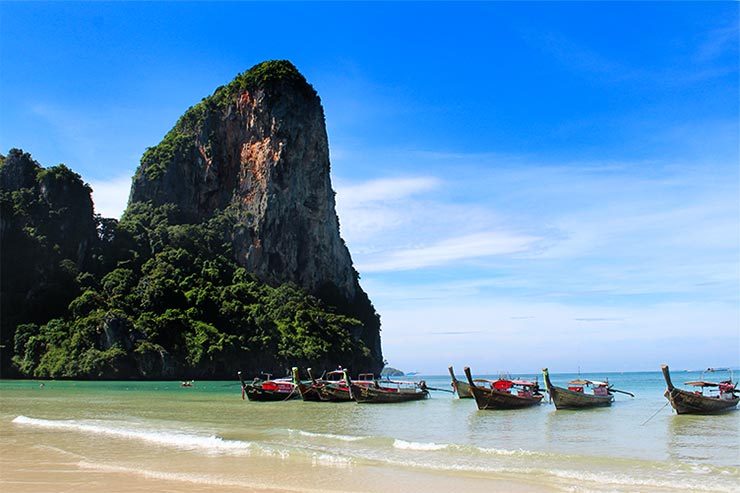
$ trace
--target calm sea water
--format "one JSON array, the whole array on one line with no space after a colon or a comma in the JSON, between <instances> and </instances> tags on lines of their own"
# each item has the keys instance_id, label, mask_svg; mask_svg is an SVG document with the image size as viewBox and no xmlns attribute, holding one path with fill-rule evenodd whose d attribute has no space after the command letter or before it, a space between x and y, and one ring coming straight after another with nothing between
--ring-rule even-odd
<instances>
[{"instance_id":1,"label":"calm sea water","mask_svg":"<svg viewBox=\"0 0 740 493\"><path fill-rule=\"evenodd\" d=\"M5 472L13 465L6 452L26 448L48 459L55 454L82 471L129 473L197 484L292 490L367 491L447 491L456 483L461 491L485 490L487 484L505 484L525 490L588 491L740 491L740 411L716 416L676 416L662 395L665 385L659 372L583 374L583 378L607 379L617 387L634 393L636 398L618 395L613 407L583 411L558 411L550 404L517 411L478 411L472 399L459 400L444 392L433 392L430 400L393 405L369 405L296 402L256 403L242 400L237 382L196 382L193 388L181 388L178 382L46 382L43 388L35 381L0 381L0 442ZM416 376L433 387L450 388L448 376ZM700 377L697 373L675 372L674 384ZM555 385L566 383L576 375L552 375Z\"/></svg>"}]
</instances>

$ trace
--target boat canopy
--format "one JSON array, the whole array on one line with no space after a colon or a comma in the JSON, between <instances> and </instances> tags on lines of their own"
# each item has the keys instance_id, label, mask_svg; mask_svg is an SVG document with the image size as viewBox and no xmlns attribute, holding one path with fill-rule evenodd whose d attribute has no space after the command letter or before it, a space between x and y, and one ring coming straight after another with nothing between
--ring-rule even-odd
<instances>
[{"instance_id":1,"label":"boat canopy","mask_svg":"<svg viewBox=\"0 0 740 493\"><path fill-rule=\"evenodd\" d=\"M703 381L688 381L690 382L685 382L685 385L697 387L718 387L719 385L720 384L711 382Z\"/></svg>"},{"instance_id":2,"label":"boat canopy","mask_svg":"<svg viewBox=\"0 0 740 493\"><path fill-rule=\"evenodd\" d=\"M536 383L531 381L521 380L512 380L512 384L515 385L528 387L532 387L536 385Z\"/></svg>"},{"instance_id":3,"label":"boat canopy","mask_svg":"<svg viewBox=\"0 0 740 493\"><path fill-rule=\"evenodd\" d=\"M599 381L593 381L582 379L578 379L569 382L570 385L581 385L603 386L608 386L608 383Z\"/></svg>"}]
</instances>

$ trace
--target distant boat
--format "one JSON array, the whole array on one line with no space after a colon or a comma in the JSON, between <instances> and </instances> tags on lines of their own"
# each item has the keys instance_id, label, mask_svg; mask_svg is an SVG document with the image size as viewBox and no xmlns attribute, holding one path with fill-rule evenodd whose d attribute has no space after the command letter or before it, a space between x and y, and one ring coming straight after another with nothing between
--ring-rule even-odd
<instances>
[{"instance_id":1,"label":"distant boat","mask_svg":"<svg viewBox=\"0 0 740 493\"><path fill-rule=\"evenodd\" d=\"M382 380L382 386L376 381L371 385L360 385L351 381L347 372L345 370L344 378L350 390L350 394L355 401L359 403L398 403L425 399L430 396L428 391L425 382L406 382L387 380Z\"/></svg>"},{"instance_id":2,"label":"distant boat","mask_svg":"<svg viewBox=\"0 0 740 493\"><path fill-rule=\"evenodd\" d=\"M473 398L473 394L470 388L470 385L466 382L457 380L452 366L449 366L448 368L452 381L452 386L454 390L457 394L458 398L462 399Z\"/></svg>"},{"instance_id":3,"label":"distant boat","mask_svg":"<svg viewBox=\"0 0 740 493\"><path fill-rule=\"evenodd\" d=\"M194 382L191 380L189 381L181 381L181 387L192 387Z\"/></svg>"},{"instance_id":4,"label":"distant boat","mask_svg":"<svg viewBox=\"0 0 740 493\"><path fill-rule=\"evenodd\" d=\"M238 374L242 388L242 399L245 395L251 401L282 401L300 398L300 394L290 378L272 379L270 374L264 374L267 378L264 380L256 378L249 384L244 381L241 370Z\"/></svg>"},{"instance_id":5,"label":"distant boat","mask_svg":"<svg viewBox=\"0 0 740 493\"><path fill-rule=\"evenodd\" d=\"M675 388L671 380L669 368L665 363L661 368L667 385L667 389L664 394L677 414L712 414L724 412L734 409L740 401L740 396L738 396L737 383L733 383L731 371L729 380L717 382L704 381L703 374L701 380L688 382L684 384L701 389L695 392ZM716 389L718 394L714 396L704 395L704 388Z\"/></svg>"},{"instance_id":6,"label":"distant boat","mask_svg":"<svg viewBox=\"0 0 740 493\"><path fill-rule=\"evenodd\" d=\"M567 388L554 386L551 382L548 369L544 367L543 374L546 387L552 401L557 409L578 409L611 406L614 399L613 392L623 393L635 397L631 393L614 389L606 382L596 381L581 379L570 381ZM586 393L584 389L590 387L593 389L591 394Z\"/></svg>"},{"instance_id":7,"label":"distant boat","mask_svg":"<svg viewBox=\"0 0 740 493\"><path fill-rule=\"evenodd\" d=\"M472 379L469 367L465 367L464 371L479 410L497 410L525 408L540 404L543 397L536 382L503 378L496 380L487 380L488 388L477 383L482 381Z\"/></svg>"}]
</instances>

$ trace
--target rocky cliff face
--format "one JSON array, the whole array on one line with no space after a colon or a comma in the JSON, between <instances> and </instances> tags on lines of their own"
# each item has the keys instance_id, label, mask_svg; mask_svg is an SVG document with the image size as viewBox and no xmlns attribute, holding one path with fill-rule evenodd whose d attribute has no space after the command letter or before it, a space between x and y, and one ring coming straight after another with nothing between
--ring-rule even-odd
<instances>
[{"instance_id":1,"label":"rocky cliff face","mask_svg":"<svg viewBox=\"0 0 740 493\"><path fill-rule=\"evenodd\" d=\"M382 360L379 331L379 318L359 283L349 252L340 236L330 175L329 150L322 106L317 94L289 61L273 61L257 65L188 110L159 145L147 150L134 178L129 204L151 201L155 205L171 203L178 207L179 221L186 223L202 222L220 210L231 209L240 219L231 236L237 262L269 284L293 282L363 322L362 332L356 334L371 350L380 368Z\"/></svg>"}]
</instances>

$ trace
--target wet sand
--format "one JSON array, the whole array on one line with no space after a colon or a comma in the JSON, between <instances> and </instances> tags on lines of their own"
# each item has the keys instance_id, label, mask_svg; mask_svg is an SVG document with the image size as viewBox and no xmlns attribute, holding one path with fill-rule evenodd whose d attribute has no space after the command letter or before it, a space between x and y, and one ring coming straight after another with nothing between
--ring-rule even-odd
<instances>
[{"instance_id":1,"label":"wet sand","mask_svg":"<svg viewBox=\"0 0 740 493\"><path fill-rule=\"evenodd\" d=\"M0 426L0 491L5 493L96 492L127 493L159 491L171 493L224 492L282 493L293 492L387 492L392 491L441 493L454 491L469 492L546 492L560 490L524 481L499 480L467 474L451 476L437 472L422 472L389 467L364 466L343 468L343 477L335 477L336 484L316 484L317 466L287 463L283 460L273 461L249 457L244 458L243 471L254 471L254 479L245 478L244 474L232 475L228 469L232 467L227 459L221 467L218 457L193 460L170 461L161 456L152 462L152 467L134 467L106 464L45 443L60 443L58 432L27 433L4 421ZM279 485L287 481L296 485L285 488ZM80 437L66 437L74 442ZM274 484L270 484L270 476L275 477ZM160 466L166 462L166 469Z\"/></svg>"}]
</instances>

